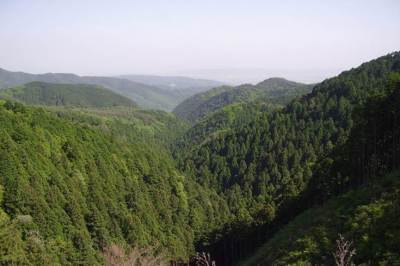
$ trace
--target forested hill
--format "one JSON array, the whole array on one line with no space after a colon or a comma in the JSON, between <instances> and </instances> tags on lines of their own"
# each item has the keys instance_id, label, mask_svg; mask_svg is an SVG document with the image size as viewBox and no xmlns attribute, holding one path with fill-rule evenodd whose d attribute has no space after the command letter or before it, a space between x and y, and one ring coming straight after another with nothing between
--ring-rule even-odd
<instances>
[{"instance_id":1,"label":"forested hill","mask_svg":"<svg viewBox=\"0 0 400 266\"><path fill-rule=\"evenodd\" d=\"M79 124L90 125L95 127L117 139L127 142L148 142L168 148L171 147L175 140L186 132L189 126L183 121L171 113L158 110L150 110L121 106L114 106L103 108L81 107L49 107L48 109L54 112L61 118L70 120Z\"/></svg>"},{"instance_id":2,"label":"forested hill","mask_svg":"<svg viewBox=\"0 0 400 266\"><path fill-rule=\"evenodd\" d=\"M195 240L205 232L218 228L230 217L226 203L213 191L201 186L175 169L174 164L166 149L147 138L141 138L140 132L134 137L135 128L128 125L110 123L105 126L99 120L80 116L75 112L56 114L40 108L26 107L18 103L2 101L0 105L0 198L0 265L100 265L105 263L101 252L116 245L122 250L130 246L143 247L154 247L156 252L162 251L166 259L187 260L194 251Z\"/></svg>"},{"instance_id":3,"label":"forested hill","mask_svg":"<svg viewBox=\"0 0 400 266\"><path fill-rule=\"evenodd\" d=\"M0 97L12 99L31 105L65 106L103 107L120 106L135 106L136 104L131 100L102 87L94 85L80 84L59 84L39 82L32 82L24 85L13 88L0 90Z\"/></svg>"},{"instance_id":4,"label":"forested hill","mask_svg":"<svg viewBox=\"0 0 400 266\"><path fill-rule=\"evenodd\" d=\"M256 85L247 84L235 87L224 86L215 88L206 92L194 95L181 103L173 110L180 117L193 124L208 114L213 112L227 105L235 103L247 103L259 100L268 100L272 103L284 105L294 98L307 93L311 91L313 85L308 85L286 80L281 78L270 78Z\"/></svg>"},{"instance_id":5,"label":"forested hill","mask_svg":"<svg viewBox=\"0 0 400 266\"><path fill-rule=\"evenodd\" d=\"M52 83L83 84L89 84L102 86L124 96L129 98L135 102L141 107L169 111L173 109L176 105L194 93L189 91L187 95L185 91L173 91L160 88L121 78L94 76L80 76L73 74L61 73L32 74L21 72L14 72L0 69L0 89L12 87L35 81L39 81L43 82Z\"/></svg>"},{"instance_id":6,"label":"forested hill","mask_svg":"<svg viewBox=\"0 0 400 266\"><path fill-rule=\"evenodd\" d=\"M400 261L400 254L398 248L400 241L400 228L397 221L400 214L400 125L398 119L400 112L400 73L398 73L391 85L389 81L387 90L368 98L367 102L353 113L355 123L346 142L338 146L329 155L319 162L307 190L298 201L291 203L298 209L302 208L306 210L275 234L260 248L256 254L242 263L246 265L285 265L297 263L316 265L327 265L333 263L332 251L336 249L335 244L339 233L348 241L353 242L351 249L355 250L353 262L357 265L363 264L372 265L398 265ZM315 204L312 208L307 209L310 205Z\"/></svg>"},{"instance_id":7,"label":"forested hill","mask_svg":"<svg viewBox=\"0 0 400 266\"><path fill-rule=\"evenodd\" d=\"M344 72L338 76L327 80L315 86L312 93L293 101L282 110L263 113L247 123L218 137L199 144L181 158L180 167L202 184L212 188L225 197L239 224L234 226L236 231L213 246L213 253L228 259L232 253L236 255L224 265L228 265L245 254L247 250L252 250L257 241L253 238L247 238L243 235L245 227L274 220L278 214L305 191L309 182L315 171L316 164L338 145L345 142L354 123L352 114L355 107L363 104L369 96L384 92L387 88L391 73L400 72L400 52L395 52L364 64L354 69ZM218 248L229 246L234 250L222 250Z\"/></svg>"},{"instance_id":8,"label":"forested hill","mask_svg":"<svg viewBox=\"0 0 400 266\"><path fill-rule=\"evenodd\" d=\"M173 114L160 111L143 110L129 106L82 106L93 102L79 93L79 98L86 99L81 106L54 106L32 107L7 99L0 102L0 265L103 265L112 254L126 255L125 259L138 254L132 247L155 248L143 256L164 255L163 261L187 262L199 251L209 251L219 266L234 265L240 261L248 265L309 265L331 265L338 232L355 241L354 263L372 265L397 265L400 261L400 231L397 221L400 211L398 207L400 155L400 128L398 118L400 114L400 52L395 52L363 64L314 86L311 93L298 97L312 87L279 79L271 79L254 86L222 87L209 91L204 102L227 93L228 101L216 102L217 109L204 112L205 117L190 128ZM43 103L52 105L55 101L50 100ZM33 92L30 99L38 99Z\"/></svg>"},{"instance_id":9,"label":"forested hill","mask_svg":"<svg viewBox=\"0 0 400 266\"><path fill-rule=\"evenodd\" d=\"M193 125L178 138L175 141L173 152L176 160L178 161L182 158L185 158L187 153L190 153L197 148L198 145L202 145L216 138L220 138L231 131L237 129L253 120L255 117L260 115L264 112L270 112L282 106L278 104L274 104L262 100L260 101L255 101L248 103L236 103L227 105L210 114Z\"/></svg>"}]
</instances>

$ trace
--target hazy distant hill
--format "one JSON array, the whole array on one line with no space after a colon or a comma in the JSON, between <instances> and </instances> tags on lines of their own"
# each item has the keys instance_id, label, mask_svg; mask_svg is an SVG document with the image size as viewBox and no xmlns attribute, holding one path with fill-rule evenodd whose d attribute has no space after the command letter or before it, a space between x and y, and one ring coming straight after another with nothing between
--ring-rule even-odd
<instances>
[{"instance_id":1,"label":"hazy distant hill","mask_svg":"<svg viewBox=\"0 0 400 266\"><path fill-rule=\"evenodd\" d=\"M40 82L33 82L12 88L4 89L0 91L0 97L17 100L27 104L34 105L64 106L102 107L121 106L134 106L136 105L132 100L97 85L79 84L60 84Z\"/></svg>"},{"instance_id":2,"label":"hazy distant hill","mask_svg":"<svg viewBox=\"0 0 400 266\"><path fill-rule=\"evenodd\" d=\"M143 75L123 75L118 77L122 78L156 87L161 89L169 91L174 97L176 104L174 107L186 99L198 93L204 92L212 88L218 87L224 85L224 83L218 81L202 79L198 79L186 77L176 76L165 76Z\"/></svg>"},{"instance_id":3,"label":"hazy distant hill","mask_svg":"<svg viewBox=\"0 0 400 266\"><path fill-rule=\"evenodd\" d=\"M305 94L311 91L313 85L308 85L291 81L281 78L271 78L254 85L246 84L235 87L227 86L218 87L208 91L194 95L181 103L173 111L180 117L192 123L194 123L208 114L217 110L225 106L233 103L250 102L257 100L268 100L276 104L286 104L295 97Z\"/></svg>"},{"instance_id":4,"label":"hazy distant hill","mask_svg":"<svg viewBox=\"0 0 400 266\"><path fill-rule=\"evenodd\" d=\"M180 90L184 89L202 91L210 89L215 87L224 85L224 83L222 82L212 80L191 78L187 77L177 76L166 76L144 75L121 75L120 78L122 78L141 83L154 86L161 88L172 90Z\"/></svg>"},{"instance_id":5,"label":"hazy distant hill","mask_svg":"<svg viewBox=\"0 0 400 266\"><path fill-rule=\"evenodd\" d=\"M136 82L126 79L110 77L84 76L79 76L74 74L60 73L32 74L21 72L13 72L2 69L0 69L0 88L7 88L35 81L39 81L51 83L91 84L100 85L125 96L135 101L140 106L146 108L158 109L170 111L180 102L191 95L192 95L196 92L172 91Z\"/></svg>"}]
</instances>

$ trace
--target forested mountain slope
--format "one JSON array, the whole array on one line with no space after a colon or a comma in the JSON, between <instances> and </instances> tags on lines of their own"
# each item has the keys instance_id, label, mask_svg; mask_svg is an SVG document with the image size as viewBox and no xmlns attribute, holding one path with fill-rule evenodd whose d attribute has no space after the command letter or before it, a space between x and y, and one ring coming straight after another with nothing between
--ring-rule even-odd
<instances>
[{"instance_id":1,"label":"forested mountain slope","mask_svg":"<svg viewBox=\"0 0 400 266\"><path fill-rule=\"evenodd\" d=\"M167 147L171 147L177 138L182 136L188 130L189 126L183 121L171 113L157 110L147 110L136 108L120 106L115 107L97 108L83 107L79 108L73 107L52 107L48 108L62 118L67 119L80 124L93 126L110 135L121 140L135 143L136 141L141 142L146 141Z\"/></svg>"},{"instance_id":2,"label":"forested mountain slope","mask_svg":"<svg viewBox=\"0 0 400 266\"><path fill-rule=\"evenodd\" d=\"M0 88L8 88L13 87L34 81L38 81L50 83L85 84L100 85L113 91L129 98L135 102L141 107L171 111L178 103L184 99L185 95L179 92L170 91L153 86L148 85L121 78L89 76L80 76L73 74L60 73L32 74L21 72L13 72L2 69L0 69Z\"/></svg>"},{"instance_id":3,"label":"forested mountain slope","mask_svg":"<svg viewBox=\"0 0 400 266\"><path fill-rule=\"evenodd\" d=\"M247 84L235 87L224 86L215 88L206 92L195 95L184 101L177 106L174 111L178 116L193 124L211 113L227 105L235 103L246 103L263 100L270 100L271 103L280 104L284 105L294 98L307 93L311 91L312 86L294 82L279 78L270 78L256 85Z\"/></svg>"},{"instance_id":4,"label":"forested mountain slope","mask_svg":"<svg viewBox=\"0 0 400 266\"><path fill-rule=\"evenodd\" d=\"M311 203L313 207L305 211L269 239L267 243L253 256L243 264L248 265L278 265L297 264L328 265L334 263L332 253L335 249L335 241L340 234L353 243L352 247L355 251L354 260L355 264L378 265L396 265L400 263L400 227L397 221L400 211L400 123L397 119L400 115L400 74L396 76L397 84L388 86L388 91L380 93L368 99L367 103L353 113L355 124L347 141L342 145L337 146L332 153L320 161L307 190L298 201L291 204L298 210L301 205L305 210ZM328 198L332 198L322 205Z\"/></svg>"},{"instance_id":5,"label":"forested mountain slope","mask_svg":"<svg viewBox=\"0 0 400 266\"><path fill-rule=\"evenodd\" d=\"M322 205L311 208L302 213L276 234L252 256L239 265L334 265L334 259L332 254L336 249L336 240L339 239L339 234L343 235L348 241L352 241L356 253L353 261L358 265L364 263L368 265L398 265L400 261L400 255L397 248L400 243L400 229L397 222L400 212L400 182L400 175L398 171L382 178L382 182L366 187L362 187L332 199Z\"/></svg>"},{"instance_id":6,"label":"forested mountain slope","mask_svg":"<svg viewBox=\"0 0 400 266\"><path fill-rule=\"evenodd\" d=\"M215 244L212 250L220 256L228 257L228 254L235 254L228 265L253 248L257 241L253 239L244 239L240 235L244 230L239 227L273 221L277 214L295 200L305 191L319 161L337 146L345 142L354 123L352 114L355 107L363 104L369 96L385 91L388 86L388 78L392 72L400 72L400 52L395 52L364 64L354 69L344 72L338 76L327 80L315 86L312 93L293 101L282 110L271 112L263 112L248 123L217 138L212 139L193 148L190 153L184 154L179 166L203 185L213 188L225 197L239 224L237 233L234 239L223 239ZM230 249L220 249L229 245Z\"/></svg>"},{"instance_id":7,"label":"forested mountain slope","mask_svg":"<svg viewBox=\"0 0 400 266\"><path fill-rule=\"evenodd\" d=\"M279 105L263 101L255 101L250 103L236 103L224 106L218 110L202 119L187 130L175 141L174 150L175 159L179 161L180 159L185 157L187 153L191 153L192 149L196 149L200 145L204 144L209 141L216 138L221 138L224 134L228 134L231 130L235 130L248 123L263 112L268 112L282 107Z\"/></svg>"},{"instance_id":8,"label":"forested mountain slope","mask_svg":"<svg viewBox=\"0 0 400 266\"><path fill-rule=\"evenodd\" d=\"M104 264L99 252L110 244L148 246L160 245L169 258L186 259L194 249L194 240L204 232L220 226L230 216L225 202L213 192L200 186L177 171L167 152L163 147L147 140L115 138L112 133L95 126L96 121L84 123L84 119L61 116L39 108L32 108L6 101L0 105L1 132L0 137L0 193L2 201L0 206L0 260L3 264L66 265L89 265ZM79 115L70 112L68 116Z\"/></svg>"},{"instance_id":9,"label":"forested mountain slope","mask_svg":"<svg viewBox=\"0 0 400 266\"><path fill-rule=\"evenodd\" d=\"M358 241L360 253L354 258L357 263L396 263L400 257L388 244L398 246L398 226L393 222L398 215L398 171L400 160L399 93L400 53L396 52L371 61L316 85L311 93L297 98L309 88L275 79L257 85L258 89L221 87L208 92L209 99L234 91L231 102L224 101L191 128L174 115L159 111L142 110L128 106L112 106L102 107L74 106L28 107L16 102L0 100L0 251L0 264L67 265L90 265L105 264L100 252L114 244L122 248L133 246L149 247L156 246L170 259L187 262L195 251L209 250L219 265L232 265L244 259L263 243L262 248L245 262L249 264L332 263L330 254L337 232ZM320 226L308 220L310 214L315 216ZM292 234L294 225L304 229ZM258 100L258 90L266 97ZM283 89L281 82L290 86ZM290 99L290 103L282 107Z\"/></svg>"},{"instance_id":10,"label":"forested mountain slope","mask_svg":"<svg viewBox=\"0 0 400 266\"><path fill-rule=\"evenodd\" d=\"M123 106L135 106L135 103L131 100L121 95L115 93L102 87L94 85L78 84L61 84L38 82L33 82L13 88L0 90L0 97L12 99L31 105L63 106L77 106L100 107Z\"/></svg>"},{"instance_id":11,"label":"forested mountain slope","mask_svg":"<svg viewBox=\"0 0 400 266\"><path fill-rule=\"evenodd\" d=\"M94 84L101 85L112 90L133 100L140 106L144 108L171 111L179 102L183 100L182 96L179 92L175 93L175 92L162 89L156 87L134 82L124 79L120 79L108 77L94 77L82 77L84 83Z\"/></svg>"}]
</instances>

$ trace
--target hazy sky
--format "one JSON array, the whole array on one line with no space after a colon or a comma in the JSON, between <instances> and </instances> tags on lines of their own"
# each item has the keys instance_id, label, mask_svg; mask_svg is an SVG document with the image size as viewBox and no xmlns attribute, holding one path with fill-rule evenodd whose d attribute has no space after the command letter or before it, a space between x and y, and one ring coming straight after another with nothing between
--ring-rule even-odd
<instances>
[{"instance_id":1,"label":"hazy sky","mask_svg":"<svg viewBox=\"0 0 400 266\"><path fill-rule=\"evenodd\" d=\"M138 74L177 74L213 78L235 82L254 81L273 76L282 76L296 80L312 82L337 74L341 71L392 51L400 50L400 0L327 0L311 1L213 0L153 0L133 1L37 0L0 0L0 68L36 73L49 72L68 72L97 75Z\"/></svg>"}]
</instances>

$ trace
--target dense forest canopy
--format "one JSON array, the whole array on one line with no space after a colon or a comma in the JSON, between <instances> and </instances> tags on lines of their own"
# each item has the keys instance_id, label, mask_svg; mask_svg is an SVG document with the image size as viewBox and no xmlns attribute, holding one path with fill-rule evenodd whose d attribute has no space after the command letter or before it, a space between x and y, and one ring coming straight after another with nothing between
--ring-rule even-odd
<instances>
[{"instance_id":1,"label":"dense forest canopy","mask_svg":"<svg viewBox=\"0 0 400 266\"><path fill-rule=\"evenodd\" d=\"M271 78L254 85L246 84L235 87L225 86L215 88L206 92L197 94L185 100L176 107L173 112L183 119L193 124L205 117L209 114L219 110L225 106L236 103L248 103L262 100L264 101L268 100L271 103L283 106L296 97L307 93L311 91L312 85L303 84L279 78Z\"/></svg>"},{"instance_id":2,"label":"dense forest canopy","mask_svg":"<svg viewBox=\"0 0 400 266\"><path fill-rule=\"evenodd\" d=\"M333 264L333 258L330 254L334 248L338 234L343 234L354 242L355 254L354 261L357 264L378 265L397 265L400 261L400 255L398 249L400 230L397 220L400 210L400 175L399 171L400 161L400 126L398 120L400 113L400 73L391 77L394 83L389 85L386 91L382 91L368 98L365 104L361 106L353 113L354 125L346 142L338 146L319 164L319 168L313 175L311 184L301 200L295 204L301 205L307 202L316 204L302 213L265 243L254 256L243 262L244 265L252 265L263 264L267 265L299 263L324 264Z\"/></svg>"},{"instance_id":3,"label":"dense forest canopy","mask_svg":"<svg viewBox=\"0 0 400 266\"><path fill-rule=\"evenodd\" d=\"M237 207L237 212L245 212L241 215L250 215L257 203L264 204L273 202L279 205L285 200L296 196L303 190L312 174L312 168L318 158L325 155L338 143L344 140L353 124L352 111L356 105L364 102L369 95L386 90L387 77L391 72L400 71L400 56L398 52L362 65L358 68L343 73L337 77L325 81L315 86L312 93L293 101L282 110L271 112L263 112L248 123L217 138L197 146L183 161L181 167L191 174L200 182L208 186L214 187L218 192L223 192Z\"/></svg>"},{"instance_id":4,"label":"dense forest canopy","mask_svg":"<svg viewBox=\"0 0 400 266\"><path fill-rule=\"evenodd\" d=\"M281 79L269 79L256 85L218 87L189 99L175 109L175 113L139 109L131 100L97 86L76 84L52 84L36 82L0 91L4 98L0 104L0 265L105 265L104 251L117 247L128 250L133 246L141 248L152 247L157 254L165 254L166 260L186 263L199 251L208 251L219 265L306 265L310 264L329 265L334 263L333 254L338 233L354 241L354 263L393 265L400 262L400 229L397 224L399 191L400 139L400 51L376 59L315 85L305 85Z\"/></svg>"},{"instance_id":5,"label":"dense forest canopy","mask_svg":"<svg viewBox=\"0 0 400 266\"><path fill-rule=\"evenodd\" d=\"M50 260L61 264L98 264L102 261L98 251L112 243L119 243L125 245L158 245L167 250L170 258L187 258L194 250L194 240L197 235L220 224L229 213L226 204L216 193L197 184L177 171L167 151L147 138L140 142L137 138L133 141L117 139L80 120L79 124L42 109L26 107L20 104L6 101L0 107L0 117L2 125L0 163L2 194L2 213L5 212L3 221L0 256L1 263L5 264L33 262L38 265L48 264ZM14 242L14 235L19 235L18 246L8 251L8 245ZM32 222L20 225L19 220L25 218ZM34 233L34 239L29 238Z\"/></svg>"},{"instance_id":6,"label":"dense forest canopy","mask_svg":"<svg viewBox=\"0 0 400 266\"><path fill-rule=\"evenodd\" d=\"M276 214L289 208L291 203L301 196L307 187L322 158L328 155L336 146L345 142L354 123L352 115L354 109L365 103L370 96L385 92L390 85L389 81L391 74L400 72L400 54L396 52L364 64L357 68L344 72L338 76L316 85L310 94L294 100L283 109L271 112L262 112L249 122L205 142L201 142L187 153L177 155L180 168L203 185L213 188L225 198L236 220L233 229L239 225L238 232L243 232L240 227L253 227L260 223L266 223L275 219ZM253 248L255 241L251 237L244 241L243 238L229 239L218 243L215 253L220 253L227 258L229 250L217 248L228 245L233 246L234 261Z\"/></svg>"}]
</instances>

